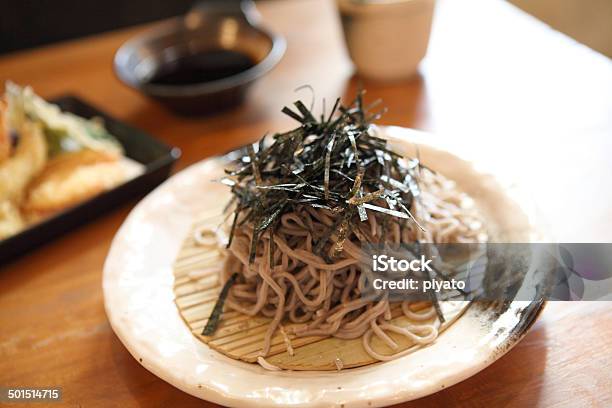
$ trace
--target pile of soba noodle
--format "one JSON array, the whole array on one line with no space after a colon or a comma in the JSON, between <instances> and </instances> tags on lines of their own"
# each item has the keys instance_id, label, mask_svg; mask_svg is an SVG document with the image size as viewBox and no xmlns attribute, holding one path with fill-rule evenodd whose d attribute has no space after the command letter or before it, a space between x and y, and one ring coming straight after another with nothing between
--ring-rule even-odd
<instances>
[{"instance_id":1,"label":"pile of soba noodle","mask_svg":"<svg viewBox=\"0 0 612 408\"><path fill-rule=\"evenodd\" d=\"M369 261L361 249L361 244L386 242L397 243L432 242L437 243L477 242L481 229L481 223L466 205L466 197L454 187L454 183L425 169L420 180L422 198L416 202L414 210L424 231L414 224L404 226L394 223L384 237L379 219L385 214L369 212L368 221L358 224L358 229L345 241L342 256L329 263L312 252L317 234L321 234L334 223L335 215L329 211L305 206L294 212L283 214L278 228L272 235L274 251L270 258L270 234L260 237L255 260L249 264L249 250L253 232L252 225L236 230L230 250L230 256L224 269L223 282L238 270L243 280L234 285L226 302L229 308L248 315L259 314L273 318L265 337L263 348L264 356L269 352L272 337L282 322L303 323L302 327L295 331L296 336L327 335L345 339L363 338L363 347L373 358L384 361L406 354L410 349L390 355L382 355L371 349L370 340L372 335L378 336L393 349L397 349L397 345L385 332L390 331L409 337L419 345L430 343L437 337L437 324L418 324L435 316L433 305L421 312L412 312L407 301L401 305L404 314L416 323L408 327L394 326L390 321L390 303L384 298L372 303L360 295L364 284L357 264ZM332 253L335 243L333 238L326 244L325 253Z\"/></svg>"},{"instance_id":2,"label":"pile of soba noodle","mask_svg":"<svg viewBox=\"0 0 612 408\"><path fill-rule=\"evenodd\" d=\"M273 318L266 332L260 364L269 365L263 358L268 355L275 334L281 334L289 353L293 353L288 336L331 336L343 339L362 339L364 349L374 359L385 361L410 353L414 349L401 350L388 333L393 332L411 339L417 345L425 345L436 340L440 323L433 305L419 311L412 310L408 302L401 303L401 309L412 324L400 326L391 323L391 305L386 296L363 297L365 281L358 266L369 259L362 249L364 244L429 242L436 243L476 242L482 237L482 224L470 206L470 200L458 190L453 182L413 161L411 175L418 184L418 191L412 186L409 205L402 213L411 216L397 217L398 202L387 199L409 189L398 185L395 194L388 189L386 198L373 191L374 180L359 185L361 193L356 193L357 177L347 181L346 194L358 195L363 198L352 202L357 205L366 201L371 205L361 214L356 210L345 217L351 206L333 207L330 198L322 204L321 197L333 197L326 191L318 196L320 205L312 205L312 201L298 202L283 207L272 226L261 232L261 224L249 218L250 211L237 211L227 260L221 282L227 282L233 274L239 273L225 302L227 308L252 316L261 315ZM279 182L265 179L266 172L254 170L250 177L237 180L242 189L237 195L242 199L244 191L259 192L257 188ZM361 152L359 138L355 144L351 138L348 148L337 154L351 155L351 147L367 169L363 180L384 168L384 161L366 166L365 157L371 153L364 144ZM372 336L376 336L396 352L383 355L372 348ZM368 125L359 124L352 126L350 116L342 130ZM251 150L249 159L242 161L253 164L258 160ZM386 171L390 177L398 177L397 170ZM324 245L316 245L327 235ZM262 170L274 167L262 164ZM375 130L370 127L367 131L371 135ZM328 163L337 163L332 156ZM394 166L409 166L404 162ZM330 183L325 189L334 190ZM386 213L381 208L395 211Z\"/></svg>"}]
</instances>

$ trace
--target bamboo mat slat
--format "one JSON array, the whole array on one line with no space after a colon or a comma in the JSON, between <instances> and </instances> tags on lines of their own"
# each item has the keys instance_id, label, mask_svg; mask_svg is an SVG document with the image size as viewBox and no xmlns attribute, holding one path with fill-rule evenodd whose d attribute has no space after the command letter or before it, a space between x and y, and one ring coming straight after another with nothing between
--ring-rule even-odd
<instances>
[{"instance_id":1,"label":"bamboo mat slat","mask_svg":"<svg viewBox=\"0 0 612 408\"><path fill-rule=\"evenodd\" d=\"M212 336L202 336L201 332L205 326L211 313L221 288L218 277L225 259L225 254L220 250L199 246L192 235L197 228L218 226L222 218L208 215L196 223L189 235L184 241L174 266L174 286L175 302L182 318L195 336L213 349L232 358L255 364L262 351L263 341L271 319L263 316L250 316L234 311L224 311L218 328ZM362 338L349 340L321 336L297 337L293 334L288 334L294 353L290 355L283 335L278 329L272 337L271 348L266 360L272 364L285 369L298 370L338 370L338 360L344 368L359 367L379 362L367 354L362 344ZM447 322L440 327L441 332L462 314L468 304L463 304L453 307L446 305L445 315ZM404 336L390 333L391 338L396 341L402 350L416 346L411 340ZM392 320L394 324L406 325L410 322L403 316L398 304L392 308ZM373 335L372 344L373 348L384 355L392 352L388 346ZM284 324L285 331L290 333L292 324ZM425 308L425 304L416 305L415 310Z\"/></svg>"}]
</instances>

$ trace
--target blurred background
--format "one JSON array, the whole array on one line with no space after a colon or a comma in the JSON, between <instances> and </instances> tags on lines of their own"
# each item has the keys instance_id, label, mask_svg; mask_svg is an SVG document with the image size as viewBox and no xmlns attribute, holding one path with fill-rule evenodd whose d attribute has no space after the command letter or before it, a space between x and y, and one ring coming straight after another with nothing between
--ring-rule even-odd
<instances>
[{"instance_id":1,"label":"blurred background","mask_svg":"<svg viewBox=\"0 0 612 408\"><path fill-rule=\"evenodd\" d=\"M190 0L154 1L138 0L113 0L90 2L71 0L6 0L0 17L0 53L4 53L84 36L128 26L161 19L185 13L194 2ZM567 35L607 56L612 58L612 0L510 0L510 2ZM292 0L276 0L279 2Z\"/></svg>"}]
</instances>

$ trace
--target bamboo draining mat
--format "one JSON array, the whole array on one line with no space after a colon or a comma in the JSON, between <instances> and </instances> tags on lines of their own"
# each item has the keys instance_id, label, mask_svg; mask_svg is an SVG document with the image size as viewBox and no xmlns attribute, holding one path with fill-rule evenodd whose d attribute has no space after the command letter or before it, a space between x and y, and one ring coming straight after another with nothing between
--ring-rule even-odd
<instances>
[{"instance_id":1,"label":"bamboo draining mat","mask_svg":"<svg viewBox=\"0 0 612 408\"><path fill-rule=\"evenodd\" d=\"M249 316L233 311L224 311L216 332L211 336L204 336L200 334L207 322L221 288L218 276L225 260L225 249L216 250L198 245L193 236L195 230L204 227L217 227L221 221L221 217L209 217L202 217L203 221L196 223L188 236L184 241L174 265L174 286L175 302L183 319L195 336L215 350L232 358L254 363L262 351L263 339L271 319L260 316ZM337 370L339 360L342 368L360 367L378 362L368 355L362 345L362 339L348 340L318 336L300 337L290 334L291 322L283 326L294 350L294 354L290 355L283 335L278 329L273 337L271 349L266 359L269 363L285 369L298 370ZM441 332L456 320L467 307L467 302L447 302L442 304L447 322L440 327ZM404 351L415 344L409 338L393 333L389 334ZM392 308L393 323L402 325L409 322L403 315L398 304ZM383 354L391 354L392 350L373 335L372 344L374 349ZM427 304L415 305L414 310L423 309Z\"/></svg>"}]
</instances>

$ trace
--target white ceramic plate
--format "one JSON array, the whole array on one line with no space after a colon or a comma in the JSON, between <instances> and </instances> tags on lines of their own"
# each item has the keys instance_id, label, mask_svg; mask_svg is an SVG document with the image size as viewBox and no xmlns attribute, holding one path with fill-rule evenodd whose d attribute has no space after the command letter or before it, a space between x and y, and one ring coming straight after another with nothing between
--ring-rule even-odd
<instances>
[{"instance_id":1,"label":"white ceramic plate","mask_svg":"<svg viewBox=\"0 0 612 408\"><path fill-rule=\"evenodd\" d=\"M422 397L450 386L473 375L499 358L520 340L537 316L543 304L536 302L515 302L496 306L474 305L430 346L397 360L339 372L269 372L258 366L232 360L212 350L195 338L181 319L173 301L173 281L172 264L183 240L198 214L223 204L219 198L226 187L210 181L221 171L222 159L208 159L194 165L174 176L151 193L136 206L115 236L104 267L103 286L106 312L114 331L136 360L156 375L185 392L203 399L228 406L365 407L382 406ZM473 164L443 150L439 140L408 129L384 128L383 132L406 153L418 143L422 162L457 181L460 187L473 196L486 217L502 236L520 239L529 226L528 217L517 220L516 215L520 208L492 178L476 170Z\"/></svg>"}]
</instances>

